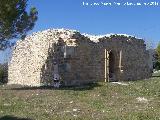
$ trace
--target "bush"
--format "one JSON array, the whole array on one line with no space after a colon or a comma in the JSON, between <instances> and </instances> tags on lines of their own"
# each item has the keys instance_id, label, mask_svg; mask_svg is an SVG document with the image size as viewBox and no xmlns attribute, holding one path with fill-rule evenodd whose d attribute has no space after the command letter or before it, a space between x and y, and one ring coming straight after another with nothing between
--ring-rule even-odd
<instances>
[{"instance_id":1,"label":"bush","mask_svg":"<svg viewBox=\"0 0 160 120\"><path fill-rule=\"evenodd\" d=\"M8 64L6 63L2 64L0 64L0 83L4 83L2 84L7 83L8 77Z\"/></svg>"},{"instance_id":2,"label":"bush","mask_svg":"<svg viewBox=\"0 0 160 120\"><path fill-rule=\"evenodd\" d=\"M4 72L1 66L0 71L0 83L2 83L3 82Z\"/></svg>"},{"instance_id":3,"label":"bush","mask_svg":"<svg viewBox=\"0 0 160 120\"><path fill-rule=\"evenodd\" d=\"M155 64L155 68L156 70L160 70L160 62L158 60Z\"/></svg>"}]
</instances>

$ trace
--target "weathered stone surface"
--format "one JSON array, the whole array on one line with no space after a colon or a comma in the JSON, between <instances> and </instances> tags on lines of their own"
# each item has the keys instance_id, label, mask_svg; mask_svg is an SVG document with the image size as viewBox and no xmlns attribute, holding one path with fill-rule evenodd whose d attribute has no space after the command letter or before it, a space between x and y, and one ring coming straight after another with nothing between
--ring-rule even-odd
<instances>
[{"instance_id":1,"label":"weathered stone surface","mask_svg":"<svg viewBox=\"0 0 160 120\"><path fill-rule=\"evenodd\" d=\"M33 86L52 85L55 72L54 73L54 69L55 65L52 63L57 62L58 66L57 70L64 85L70 85L79 84L96 81L104 81L105 75L105 48L112 57L107 57L107 61L111 65L106 67L109 71L110 79L109 77L110 82L113 78L114 81L131 80L143 79L147 78L151 76L151 71L149 67L148 61L149 55L147 51L143 39L138 39L134 37L121 35L99 36L93 36L83 35L76 31L71 30L57 29L51 29L40 32L34 33L23 40L18 41L13 51L12 58L9 64L9 69L8 84L17 84ZM120 50L121 52L121 58L120 55Z\"/></svg>"}]
</instances>

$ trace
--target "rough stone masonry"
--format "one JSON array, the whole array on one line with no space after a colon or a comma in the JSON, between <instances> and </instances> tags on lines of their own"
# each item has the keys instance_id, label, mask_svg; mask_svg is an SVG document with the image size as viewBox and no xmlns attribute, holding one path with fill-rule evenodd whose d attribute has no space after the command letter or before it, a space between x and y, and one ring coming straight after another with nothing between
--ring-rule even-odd
<instances>
[{"instance_id":1,"label":"rough stone masonry","mask_svg":"<svg viewBox=\"0 0 160 120\"><path fill-rule=\"evenodd\" d=\"M11 60L9 64L8 77L8 84L18 84L30 86L37 86L52 85L54 82L54 77L58 75L62 85L78 85L87 83L100 81L104 82L111 81L123 81L136 80L148 78L151 76L151 70L149 66L149 60L148 62L149 54L145 46L144 40L136 38L132 36L118 35L116 34L100 36L92 36L79 33L78 31L62 29L49 29L44 31L38 32L26 37L24 40L19 40L14 48Z\"/></svg>"}]
</instances>

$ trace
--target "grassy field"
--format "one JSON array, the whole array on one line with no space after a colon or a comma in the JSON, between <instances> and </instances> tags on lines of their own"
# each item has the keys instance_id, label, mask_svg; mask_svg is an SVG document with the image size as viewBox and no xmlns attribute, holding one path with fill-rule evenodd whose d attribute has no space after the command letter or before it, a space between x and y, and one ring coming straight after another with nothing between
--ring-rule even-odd
<instances>
[{"instance_id":1,"label":"grassy field","mask_svg":"<svg viewBox=\"0 0 160 120\"><path fill-rule=\"evenodd\" d=\"M120 120L160 120L160 77L153 77L152 79L146 80L130 82L125 82L125 84L109 83L100 83L88 85L81 87L71 87L58 89L46 88L23 88L19 86L12 86L0 85L0 120L61 120Z\"/></svg>"}]
</instances>

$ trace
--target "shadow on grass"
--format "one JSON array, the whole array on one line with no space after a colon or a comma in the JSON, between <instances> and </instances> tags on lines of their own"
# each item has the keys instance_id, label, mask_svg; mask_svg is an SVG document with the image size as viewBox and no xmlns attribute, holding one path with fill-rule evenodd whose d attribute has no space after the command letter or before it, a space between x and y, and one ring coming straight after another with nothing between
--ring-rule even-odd
<instances>
[{"instance_id":1,"label":"shadow on grass","mask_svg":"<svg viewBox=\"0 0 160 120\"><path fill-rule=\"evenodd\" d=\"M160 73L152 73L152 77L160 77Z\"/></svg>"},{"instance_id":2,"label":"shadow on grass","mask_svg":"<svg viewBox=\"0 0 160 120\"><path fill-rule=\"evenodd\" d=\"M160 77L160 75L152 75L152 77Z\"/></svg>"},{"instance_id":3,"label":"shadow on grass","mask_svg":"<svg viewBox=\"0 0 160 120\"><path fill-rule=\"evenodd\" d=\"M20 118L12 116L3 116L5 117L1 117L0 120L31 120L33 119L25 118Z\"/></svg>"},{"instance_id":4,"label":"shadow on grass","mask_svg":"<svg viewBox=\"0 0 160 120\"><path fill-rule=\"evenodd\" d=\"M35 87L21 87L23 86L19 87L13 87L5 90L10 90L8 89L15 90L69 90L80 91L91 90L95 88L96 87L98 87L103 86L98 83L91 83L89 84L82 85L76 86L66 86L58 88L55 88L51 86L47 86Z\"/></svg>"}]
</instances>

